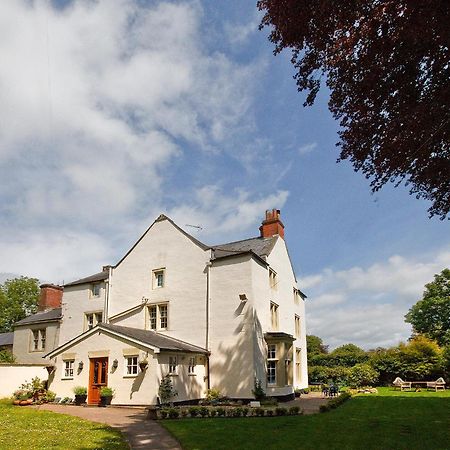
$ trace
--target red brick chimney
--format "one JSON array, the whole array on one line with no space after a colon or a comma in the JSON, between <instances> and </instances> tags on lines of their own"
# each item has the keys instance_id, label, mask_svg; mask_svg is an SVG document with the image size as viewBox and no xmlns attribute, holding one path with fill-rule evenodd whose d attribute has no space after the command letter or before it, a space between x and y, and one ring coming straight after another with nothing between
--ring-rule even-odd
<instances>
[{"instance_id":1,"label":"red brick chimney","mask_svg":"<svg viewBox=\"0 0 450 450\"><path fill-rule=\"evenodd\" d=\"M40 287L40 296L38 308L38 311L43 311L55 308L61 307L62 301L63 291L63 287L51 284L42 284Z\"/></svg>"},{"instance_id":2,"label":"red brick chimney","mask_svg":"<svg viewBox=\"0 0 450 450\"><path fill-rule=\"evenodd\" d=\"M262 224L259 229L261 237L265 238L270 237L274 235L278 235L284 239L284 226L280 219L280 210L274 209L270 210L266 210L265 216L265 220L263 220Z\"/></svg>"}]
</instances>

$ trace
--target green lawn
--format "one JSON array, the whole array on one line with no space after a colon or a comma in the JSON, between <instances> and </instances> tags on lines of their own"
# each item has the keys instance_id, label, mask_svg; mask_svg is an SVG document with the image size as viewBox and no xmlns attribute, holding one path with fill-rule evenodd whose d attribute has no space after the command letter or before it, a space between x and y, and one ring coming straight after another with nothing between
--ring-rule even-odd
<instances>
[{"instance_id":1,"label":"green lawn","mask_svg":"<svg viewBox=\"0 0 450 450\"><path fill-rule=\"evenodd\" d=\"M167 420L161 422L181 443L186 450L218 450L222 449L269 450L320 449L409 450L450 449L450 391L442 392L403 392L393 391L387 388L381 388L378 395L369 394L354 397L337 409L327 413L306 416L263 418Z\"/></svg>"},{"instance_id":2,"label":"green lawn","mask_svg":"<svg viewBox=\"0 0 450 450\"><path fill-rule=\"evenodd\" d=\"M39 449L48 449L81 450L94 449L123 450L130 449L120 433L107 426L86 421L78 418L46 411L38 411L30 407L11 406L10 401L0 400L0 450Z\"/></svg>"}]
</instances>

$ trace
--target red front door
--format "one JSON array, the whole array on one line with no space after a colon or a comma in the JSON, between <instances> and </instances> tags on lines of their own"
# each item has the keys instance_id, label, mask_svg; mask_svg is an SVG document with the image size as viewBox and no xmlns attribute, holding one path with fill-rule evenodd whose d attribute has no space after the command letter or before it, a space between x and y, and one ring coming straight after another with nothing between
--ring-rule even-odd
<instances>
[{"instance_id":1,"label":"red front door","mask_svg":"<svg viewBox=\"0 0 450 450\"><path fill-rule=\"evenodd\" d=\"M100 388L107 385L108 362L108 358L104 358L94 358L90 359L89 387L88 394L88 404L98 404L100 401Z\"/></svg>"}]
</instances>

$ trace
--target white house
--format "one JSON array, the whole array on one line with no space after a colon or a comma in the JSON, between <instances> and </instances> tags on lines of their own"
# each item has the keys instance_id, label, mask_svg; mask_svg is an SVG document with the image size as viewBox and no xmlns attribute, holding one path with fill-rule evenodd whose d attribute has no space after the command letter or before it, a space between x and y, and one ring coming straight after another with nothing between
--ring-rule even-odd
<instances>
[{"instance_id":1,"label":"white house","mask_svg":"<svg viewBox=\"0 0 450 450\"><path fill-rule=\"evenodd\" d=\"M298 288L284 238L284 228L278 210L267 211L258 237L214 246L207 246L188 234L165 215L160 215L121 260L115 266L105 266L102 272L65 285L62 302L62 321L59 333L59 346L45 356L56 366L49 379L50 388L60 397L73 396L73 386L88 386L88 403L95 404L99 399L99 389L106 384L115 390L113 404L130 405L157 404L159 382L164 375L169 374L178 393L177 401L192 401L204 397L207 388L216 388L231 398L252 399L255 379L261 380L267 394L282 399L292 398L295 388L308 387L307 373L304 296Z\"/></svg>"}]
</instances>

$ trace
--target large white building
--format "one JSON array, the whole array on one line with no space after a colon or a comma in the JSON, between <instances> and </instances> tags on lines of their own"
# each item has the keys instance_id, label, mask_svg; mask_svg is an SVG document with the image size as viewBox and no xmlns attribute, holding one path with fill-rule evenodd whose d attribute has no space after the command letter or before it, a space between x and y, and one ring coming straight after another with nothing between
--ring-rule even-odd
<instances>
[{"instance_id":1,"label":"large white building","mask_svg":"<svg viewBox=\"0 0 450 450\"><path fill-rule=\"evenodd\" d=\"M284 229L278 210L267 211L258 237L214 246L207 246L185 232L166 216L160 215L122 259L116 265L103 267L102 272L65 285L63 293L58 347L44 356L55 367L49 378L50 388L60 397L73 397L73 386L88 387L88 403L95 404L99 399L99 389L106 384L115 390L113 404L146 405L157 403L159 382L168 373L178 394L176 401L189 401L203 398L208 388L216 388L231 398L252 399L255 380L260 380L267 395L286 399L292 397L295 388L308 387L307 372L304 295L298 288L284 238Z\"/></svg>"}]
</instances>

